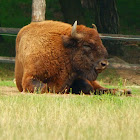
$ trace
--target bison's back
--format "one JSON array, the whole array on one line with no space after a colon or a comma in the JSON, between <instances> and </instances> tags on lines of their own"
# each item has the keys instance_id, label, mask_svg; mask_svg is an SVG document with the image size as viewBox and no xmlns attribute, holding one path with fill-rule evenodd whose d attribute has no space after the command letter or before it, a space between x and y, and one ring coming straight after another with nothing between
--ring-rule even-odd
<instances>
[{"instance_id":1,"label":"bison's back","mask_svg":"<svg viewBox=\"0 0 140 140\"><path fill-rule=\"evenodd\" d=\"M45 36L46 38L54 35L59 35L66 34L67 30L69 30L71 27L71 25L66 23L55 21L44 21L42 22L33 22L30 24L26 26L21 29L17 36L17 41L20 41L20 39L26 36L27 39L30 40L34 38L42 37ZM69 34L69 31L68 32Z\"/></svg>"},{"instance_id":2,"label":"bison's back","mask_svg":"<svg viewBox=\"0 0 140 140\"><path fill-rule=\"evenodd\" d=\"M30 57L30 55L38 57L40 57L40 54L43 55L54 53L51 51L56 50L55 55L57 55L57 53L61 52L63 48L61 36L65 34L70 34L71 26L71 25L65 23L54 21L44 21L42 22L34 22L22 28L18 34L16 41L16 52L17 58L20 61L24 62L25 60L25 58Z\"/></svg>"}]
</instances>

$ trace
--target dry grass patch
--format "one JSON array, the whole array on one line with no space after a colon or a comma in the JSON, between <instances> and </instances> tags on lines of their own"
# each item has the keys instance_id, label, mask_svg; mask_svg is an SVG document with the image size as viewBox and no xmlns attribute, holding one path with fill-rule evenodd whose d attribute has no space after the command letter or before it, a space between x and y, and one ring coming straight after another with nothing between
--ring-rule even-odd
<instances>
[{"instance_id":1,"label":"dry grass patch","mask_svg":"<svg viewBox=\"0 0 140 140\"><path fill-rule=\"evenodd\" d=\"M119 97L107 95L99 96L83 96L63 95L51 96L47 94L19 94L14 96L6 96L0 95L0 108L1 106L0 115L0 135L3 140L7 139L16 140L23 139L27 140L32 139L37 140L39 139L44 140L48 139L49 140L74 140L72 139L81 140L86 140L84 139L93 140L93 139L100 140L116 140L120 139L125 140L136 140L140 138L140 119L139 114L140 102L140 98L134 97Z\"/></svg>"}]
</instances>

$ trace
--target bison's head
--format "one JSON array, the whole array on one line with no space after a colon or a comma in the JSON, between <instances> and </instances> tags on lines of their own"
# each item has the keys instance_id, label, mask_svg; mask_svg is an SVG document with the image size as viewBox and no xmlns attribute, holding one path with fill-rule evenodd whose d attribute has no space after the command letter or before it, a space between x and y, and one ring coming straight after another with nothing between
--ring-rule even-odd
<instances>
[{"instance_id":1,"label":"bison's head","mask_svg":"<svg viewBox=\"0 0 140 140\"><path fill-rule=\"evenodd\" d=\"M103 45L98 33L97 29L95 27L91 28L89 28L83 25L77 25L77 21L76 21L73 26L70 35L64 35L63 38L63 43L65 47L71 49L71 61L73 70L81 77L85 78L89 80L95 80L100 72L105 69L108 64L107 58L108 54L106 49Z\"/></svg>"}]
</instances>

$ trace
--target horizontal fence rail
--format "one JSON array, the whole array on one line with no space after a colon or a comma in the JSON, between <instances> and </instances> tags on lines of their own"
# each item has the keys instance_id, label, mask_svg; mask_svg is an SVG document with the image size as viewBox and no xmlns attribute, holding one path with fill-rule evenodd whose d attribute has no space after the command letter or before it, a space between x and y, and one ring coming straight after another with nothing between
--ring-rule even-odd
<instances>
[{"instance_id":1,"label":"horizontal fence rail","mask_svg":"<svg viewBox=\"0 0 140 140\"><path fill-rule=\"evenodd\" d=\"M0 35L5 35L9 36L12 35L17 35L18 31L19 33L20 28L6 28L0 27Z\"/></svg>"},{"instance_id":2,"label":"horizontal fence rail","mask_svg":"<svg viewBox=\"0 0 140 140\"><path fill-rule=\"evenodd\" d=\"M109 60L111 59L108 59L109 63L108 69L109 68L122 69L127 69L140 70L140 65L136 64L123 64L123 65L119 63L114 63ZM15 61L15 58L13 57L0 57L0 63L13 63L14 65Z\"/></svg>"},{"instance_id":3,"label":"horizontal fence rail","mask_svg":"<svg viewBox=\"0 0 140 140\"><path fill-rule=\"evenodd\" d=\"M99 34L101 38L101 39L106 40L115 40L130 41L140 41L140 36L136 35L129 35L113 34ZM16 37L18 33L20 30L20 28L6 28L0 27L0 35L7 36L12 36ZM5 63L15 63L15 58L11 57L0 57L0 62ZM133 67L132 65L131 69ZM112 67L114 67L113 65Z\"/></svg>"},{"instance_id":4,"label":"horizontal fence rail","mask_svg":"<svg viewBox=\"0 0 140 140\"><path fill-rule=\"evenodd\" d=\"M100 34L101 39L106 40L115 40L130 41L140 41L140 36L136 35L129 35L115 34ZM0 27L0 35L11 36L16 36L20 29L21 28L6 28Z\"/></svg>"},{"instance_id":5,"label":"horizontal fence rail","mask_svg":"<svg viewBox=\"0 0 140 140\"><path fill-rule=\"evenodd\" d=\"M114 34L100 34L101 39L106 40L116 40L129 41L140 41L140 36L136 35L128 35Z\"/></svg>"},{"instance_id":6,"label":"horizontal fence rail","mask_svg":"<svg viewBox=\"0 0 140 140\"><path fill-rule=\"evenodd\" d=\"M3 63L15 63L15 57L1 57L0 55L0 62Z\"/></svg>"}]
</instances>

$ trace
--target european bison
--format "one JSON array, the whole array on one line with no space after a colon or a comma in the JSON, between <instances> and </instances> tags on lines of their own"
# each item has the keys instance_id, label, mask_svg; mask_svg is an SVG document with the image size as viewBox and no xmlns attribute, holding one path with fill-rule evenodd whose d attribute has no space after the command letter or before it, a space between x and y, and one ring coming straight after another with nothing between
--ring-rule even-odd
<instances>
[{"instance_id":1,"label":"european bison","mask_svg":"<svg viewBox=\"0 0 140 140\"><path fill-rule=\"evenodd\" d=\"M104 89L95 81L97 77L100 72L105 69L108 64L107 58L108 54L106 49L103 45L98 33L95 27L89 28L83 25L77 25L77 20L72 27L70 24L56 21L44 21L42 22L34 22L22 28L18 34L16 40L16 56L15 73L16 83L17 87L20 92L25 91L33 92L36 90L40 90L42 93L50 91L55 90L56 93L60 92L64 92L65 89L69 89L70 87L74 88L75 92L78 92L83 89L86 94L95 89Z\"/></svg>"}]
</instances>

